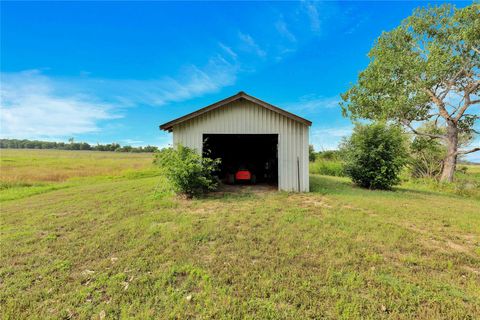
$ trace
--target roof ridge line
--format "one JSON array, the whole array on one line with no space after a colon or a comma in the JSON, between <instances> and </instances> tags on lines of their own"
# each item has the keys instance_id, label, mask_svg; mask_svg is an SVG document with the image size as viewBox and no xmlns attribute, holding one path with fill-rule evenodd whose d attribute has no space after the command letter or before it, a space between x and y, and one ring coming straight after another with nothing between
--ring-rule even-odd
<instances>
[{"instance_id":1,"label":"roof ridge line","mask_svg":"<svg viewBox=\"0 0 480 320\"><path fill-rule=\"evenodd\" d=\"M243 91L239 91L238 93L234 95L221 100L207 106L165 123L159 126L160 129L171 132L172 131L172 127L208 112L212 111L225 105L229 103L237 100L243 98L259 105L274 112L278 113L286 117L304 124L309 126L313 123L306 119L289 112L248 94Z\"/></svg>"}]
</instances>

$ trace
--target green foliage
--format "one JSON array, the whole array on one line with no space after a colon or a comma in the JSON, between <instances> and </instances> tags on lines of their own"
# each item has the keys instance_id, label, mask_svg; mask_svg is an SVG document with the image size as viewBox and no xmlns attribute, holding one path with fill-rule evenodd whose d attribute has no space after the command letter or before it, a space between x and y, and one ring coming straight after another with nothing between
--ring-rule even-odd
<instances>
[{"instance_id":1,"label":"green foliage","mask_svg":"<svg viewBox=\"0 0 480 320\"><path fill-rule=\"evenodd\" d=\"M345 176L345 173L339 150L327 150L325 151L321 151L316 154L316 160L310 164L309 169L310 167L310 173L315 174L334 176L339 176L337 177Z\"/></svg>"},{"instance_id":2,"label":"green foliage","mask_svg":"<svg viewBox=\"0 0 480 320\"><path fill-rule=\"evenodd\" d=\"M313 145L309 145L309 160L310 162L314 162L316 158L316 155Z\"/></svg>"},{"instance_id":3,"label":"green foliage","mask_svg":"<svg viewBox=\"0 0 480 320\"><path fill-rule=\"evenodd\" d=\"M445 157L447 152L445 144L443 144L438 139L434 139L424 136L419 135L414 138L410 146L410 152L409 167L412 177L417 178L438 178L441 173L443 164L443 160ZM441 134L440 130L431 122L428 122L416 130L422 133L437 134Z\"/></svg>"},{"instance_id":4,"label":"green foliage","mask_svg":"<svg viewBox=\"0 0 480 320\"><path fill-rule=\"evenodd\" d=\"M476 199L480 201L480 175L475 176L475 174L467 173L468 168L480 167L476 165L467 168L464 165L461 170L457 170L456 174L455 181L451 183L441 183L438 179L430 178L413 178L406 181L402 184L402 187L425 190L425 192L438 192Z\"/></svg>"},{"instance_id":5,"label":"green foliage","mask_svg":"<svg viewBox=\"0 0 480 320\"><path fill-rule=\"evenodd\" d=\"M406 154L405 141L401 129L397 126L389 126L382 123L374 123L376 124L364 125L357 124L351 137L343 142L341 147L344 155L345 165L345 171L348 176L352 178L353 182L362 187L372 189L389 189L394 185L400 183L399 174L406 161Z\"/></svg>"},{"instance_id":6,"label":"green foliage","mask_svg":"<svg viewBox=\"0 0 480 320\"><path fill-rule=\"evenodd\" d=\"M381 119L393 119L401 122L422 121L438 115L438 106L432 99L432 93L437 94L435 88L446 90L447 85L461 92L468 83L472 83L477 79L480 65L479 53L480 43L480 4L473 4L459 10L449 5L416 10L413 15L403 21L399 27L380 36L369 54L371 61L367 69L360 73L358 82L342 96L344 102L342 106L344 113L356 118ZM470 129L474 121L469 117L466 124ZM478 92L478 87L473 93ZM440 98L445 96L436 95Z\"/></svg>"},{"instance_id":7,"label":"green foliage","mask_svg":"<svg viewBox=\"0 0 480 320\"><path fill-rule=\"evenodd\" d=\"M328 150L324 151L318 152L317 156L319 159L330 160L341 161L342 157L341 156L341 152L338 150Z\"/></svg>"},{"instance_id":8,"label":"green foliage","mask_svg":"<svg viewBox=\"0 0 480 320\"><path fill-rule=\"evenodd\" d=\"M445 154L444 163L450 164L443 167L442 180L451 181L456 162L456 153L459 147L457 139L459 135L471 141L476 134L475 125L480 116L477 112L469 112L473 106L479 104L480 85L478 83L480 76L480 4L476 2L461 9L449 4L438 6L418 9L398 27L391 31L382 33L369 53L370 65L358 76L358 82L342 95L342 105L343 114L353 119L392 120L409 128L417 134L411 123L435 120L436 127L449 129L436 137L446 140L450 151Z\"/></svg>"},{"instance_id":9,"label":"green foliage","mask_svg":"<svg viewBox=\"0 0 480 320\"><path fill-rule=\"evenodd\" d=\"M440 143L436 140L420 136L418 136L413 141L410 148L411 157L410 158L409 165L412 177L417 178L438 178L441 173L444 157L445 159L446 150L445 146Z\"/></svg>"},{"instance_id":10,"label":"green foliage","mask_svg":"<svg viewBox=\"0 0 480 320\"><path fill-rule=\"evenodd\" d=\"M81 150L104 151L129 152L138 153L149 152L154 152L158 151L158 147L149 145L142 147L122 146L118 143L104 144L91 145L85 142L75 142L73 138L69 138L68 143L60 142L56 142L22 139L24 140L14 139L0 139L0 149L45 149L68 150Z\"/></svg>"},{"instance_id":11,"label":"green foliage","mask_svg":"<svg viewBox=\"0 0 480 320\"><path fill-rule=\"evenodd\" d=\"M339 176L337 177L345 176L345 171L342 162L338 160L330 160L319 158L314 162L310 163L310 167L309 165L311 175L312 174L316 174L334 176Z\"/></svg>"},{"instance_id":12,"label":"green foliage","mask_svg":"<svg viewBox=\"0 0 480 320\"><path fill-rule=\"evenodd\" d=\"M218 182L214 172L218 170L220 159L211 159L207 157L203 157L194 150L180 145L163 149L156 153L154 162L162 168L165 174L177 192L182 193L189 197L197 196L216 189Z\"/></svg>"}]
</instances>

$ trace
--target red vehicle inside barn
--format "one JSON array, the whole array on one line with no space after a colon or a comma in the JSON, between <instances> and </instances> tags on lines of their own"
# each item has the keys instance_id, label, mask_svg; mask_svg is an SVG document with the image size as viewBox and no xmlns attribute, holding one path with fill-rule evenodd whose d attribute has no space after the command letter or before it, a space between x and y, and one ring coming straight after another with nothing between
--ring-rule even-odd
<instances>
[{"instance_id":1,"label":"red vehicle inside barn","mask_svg":"<svg viewBox=\"0 0 480 320\"><path fill-rule=\"evenodd\" d=\"M245 168L240 168L235 174L235 181L238 182L249 182L255 184L256 182L256 176L252 172Z\"/></svg>"}]
</instances>

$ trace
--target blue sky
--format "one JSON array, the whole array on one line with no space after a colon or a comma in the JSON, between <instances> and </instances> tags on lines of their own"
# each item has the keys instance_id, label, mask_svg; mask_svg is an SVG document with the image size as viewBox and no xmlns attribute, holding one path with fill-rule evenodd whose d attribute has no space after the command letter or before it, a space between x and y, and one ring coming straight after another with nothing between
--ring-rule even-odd
<instances>
[{"instance_id":1,"label":"blue sky","mask_svg":"<svg viewBox=\"0 0 480 320\"><path fill-rule=\"evenodd\" d=\"M174 3L152 2L55 2L49 3L1 2L1 27L2 137L65 140L72 136L78 141L164 146L171 142L171 136L158 130L158 125L238 92L243 91L314 121L310 139L317 150L335 148L342 137L351 133L351 121L342 117L338 106L339 94L347 89L368 62L367 53L381 32L393 29L418 6L425 6L426 2L304 2L254 2L186 2Z\"/></svg>"}]
</instances>

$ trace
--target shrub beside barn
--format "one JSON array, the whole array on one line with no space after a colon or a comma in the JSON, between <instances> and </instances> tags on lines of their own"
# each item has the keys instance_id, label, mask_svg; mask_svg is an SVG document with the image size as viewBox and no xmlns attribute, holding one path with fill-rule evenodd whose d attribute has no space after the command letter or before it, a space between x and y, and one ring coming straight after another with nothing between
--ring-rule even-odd
<instances>
[{"instance_id":1,"label":"shrub beside barn","mask_svg":"<svg viewBox=\"0 0 480 320\"><path fill-rule=\"evenodd\" d=\"M235 172L245 168L255 174L257 183L275 184L279 190L309 192L309 133L310 121L242 92L235 95L161 125L160 128L173 133L173 143L192 148L204 155L222 159L219 177L225 181Z\"/></svg>"}]
</instances>

